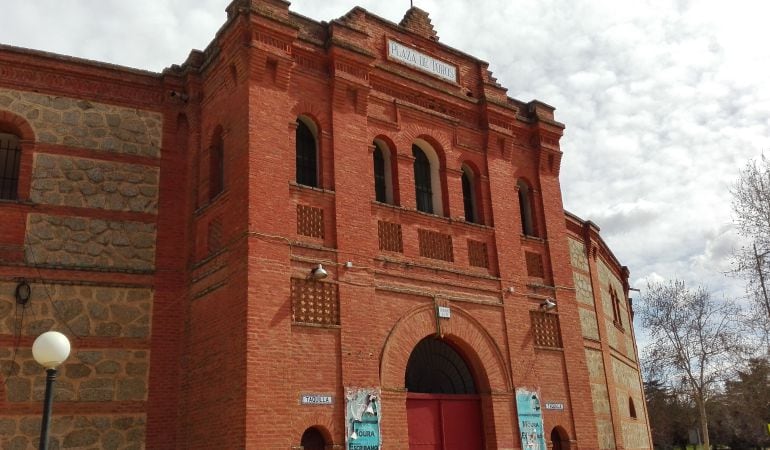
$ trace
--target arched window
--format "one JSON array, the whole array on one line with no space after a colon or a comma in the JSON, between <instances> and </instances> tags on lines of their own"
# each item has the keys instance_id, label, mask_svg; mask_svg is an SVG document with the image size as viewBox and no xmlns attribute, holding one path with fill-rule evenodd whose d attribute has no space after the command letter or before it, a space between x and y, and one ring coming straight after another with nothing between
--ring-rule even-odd
<instances>
[{"instance_id":1,"label":"arched window","mask_svg":"<svg viewBox=\"0 0 770 450\"><path fill-rule=\"evenodd\" d=\"M0 132L0 199L7 200L16 200L18 197L18 192L19 170L21 157L20 138L13 134Z\"/></svg>"},{"instance_id":2,"label":"arched window","mask_svg":"<svg viewBox=\"0 0 770 450\"><path fill-rule=\"evenodd\" d=\"M317 152L316 137L314 131L314 125L306 118L301 117L297 119L296 138L296 182L299 184L314 187L318 187Z\"/></svg>"},{"instance_id":3,"label":"arched window","mask_svg":"<svg viewBox=\"0 0 770 450\"><path fill-rule=\"evenodd\" d=\"M522 228L523 234L527 236L536 236L535 232L532 207L531 202L531 190L528 184L524 180L519 180L517 184L518 190L518 197L520 209Z\"/></svg>"},{"instance_id":4,"label":"arched window","mask_svg":"<svg viewBox=\"0 0 770 450\"><path fill-rule=\"evenodd\" d=\"M382 149L375 142L375 148L373 156L375 187L376 201L386 203L387 201L385 159Z\"/></svg>"},{"instance_id":5,"label":"arched window","mask_svg":"<svg viewBox=\"0 0 770 450\"><path fill-rule=\"evenodd\" d=\"M303 434L301 440L301 445L304 450L324 450L326 446L325 440L321 432L317 428L311 427L306 430Z\"/></svg>"},{"instance_id":6,"label":"arched window","mask_svg":"<svg viewBox=\"0 0 770 450\"><path fill-rule=\"evenodd\" d=\"M434 211L432 185L431 165L429 160L424 151L416 145L412 145L412 150L414 158L414 176L417 210L432 214Z\"/></svg>"},{"instance_id":7,"label":"arched window","mask_svg":"<svg viewBox=\"0 0 770 450\"><path fill-rule=\"evenodd\" d=\"M476 223L480 223L476 199L475 176L474 172L466 165L462 165L462 174L461 178L465 218L466 222Z\"/></svg>"},{"instance_id":8,"label":"arched window","mask_svg":"<svg viewBox=\"0 0 770 450\"><path fill-rule=\"evenodd\" d=\"M419 393L444 394L477 394L476 386L470 369L462 356L450 345L443 340L432 337L428 337L419 342L410 355L405 376L405 386L408 392Z\"/></svg>"},{"instance_id":9,"label":"arched window","mask_svg":"<svg viewBox=\"0 0 770 450\"><path fill-rule=\"evenodd\" d=\"M223 191L224 185L224 148L221 127L217 127L213 135L209 158L209 199L211 200Z\"/></svg>"},{"instance_id":10,"label":"arched window","mask_svg":"<svg viewBox=\"0 0 770 450\"><path fill-rule=\"evenodd\" d=\"M613 310L613 320L614 324L621 328L623 326L621 309L620 304L620 300L618 295L614 288L611 285L609 289L610 291L610 296L612 304Z\"/></svg>"},{"instance_id":11,"label":"arched window","mask_svg":"<svg viewBox=\"0 0 770 450\"><path fill-rule=\"evenodd\" d=\"M629 413L630 417L636 419L637 417L637 415L634 403L632 398L630 396L629 399Z\"/></svg>"}]
</instances>

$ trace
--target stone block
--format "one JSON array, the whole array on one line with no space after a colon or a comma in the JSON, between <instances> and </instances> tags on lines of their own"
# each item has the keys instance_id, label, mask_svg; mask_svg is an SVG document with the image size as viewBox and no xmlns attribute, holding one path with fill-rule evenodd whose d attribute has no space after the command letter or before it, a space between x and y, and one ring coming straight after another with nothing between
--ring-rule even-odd
<instances>
[{"instance_id":1,"label":"stone block","mask_svg":"<svg viewBox=\"0 0 770 450\"><path fill-rule=\"evenodd\" d=\"M153 166L94 160L85 158L42 154L35 155L30 196L35 202L77 207L105 207L112 210L157 213L159 169Z\"/></svg>"},{"instance_id":2,"label":"stone block","mask_svg":"<svg viewBox=\"0 0 770 450\"><path fill-rule=\"evenodd\" d=\"M0 105L27 118L37 136L39 141L52 144L62 144L99 151L105 151L121 153L129 151L123 149L130 146L130 153L157 159L160 155L162 115L158 113L93 102L89 102L88 108L81 107L83 101L72 98L52 96L37 93L0 88Z\"/></svg>"}]
</instances>

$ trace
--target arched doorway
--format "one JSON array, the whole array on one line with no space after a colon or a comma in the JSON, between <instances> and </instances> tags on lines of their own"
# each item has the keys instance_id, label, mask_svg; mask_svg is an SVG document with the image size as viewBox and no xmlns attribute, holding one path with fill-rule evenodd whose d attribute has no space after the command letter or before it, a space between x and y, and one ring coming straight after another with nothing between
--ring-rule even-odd
<instances>
[{"instance_id":1,"label":"arched doorway","mask_svg":"<svg viewBox=\"0 0 770 450\"><path fill-rule=\"evenodd\" d=\"M448 342L432 337L428 337L419 342L410 355L405 376L405 386L407 390L407 414L409 433L409 447L413 450L481 450L483 446L483 434L480 399L472 373L464 359Z\"/></svg>"},{"instance_id":2,"label":"arched doorway","mask_svg":"<svg viewBox=\"0 0 770 450\"><path fill-rule=\"evenodd\" d=\"M565 431L560 427L553 427L550 438L552 443L552 450L570 450L569 438Z\"/></svg>"},{"instance_id":3,"label":"arched doorway","mask_svg":"<svg viewBox=\"0 0 770 450\"><path fill-rule=\"evenodd\" d=\"M325 450L326 444L324 437L318 429L311 427L306 430L303 434L301 440L301 445L304 450Z\"/></svg>"}]
</instances>

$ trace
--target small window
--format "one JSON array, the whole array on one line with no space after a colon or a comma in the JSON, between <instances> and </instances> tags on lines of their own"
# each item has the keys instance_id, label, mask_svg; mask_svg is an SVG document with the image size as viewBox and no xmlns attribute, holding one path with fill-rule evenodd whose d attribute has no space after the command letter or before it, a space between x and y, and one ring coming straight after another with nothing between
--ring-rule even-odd
<instances>
[{"instance_id":1,"label":"small window","mask_svg":"<svg viewBox=\"0 0 770 450\"><path fill-rule=\"evenodd\" d=\"M527 236L536 236L534 225L531 198L531 190L528 184L522 180L517 183L518 191L518 196L520 209L523 234Z\"/></svg>"},{"instance_id":2,"label":"small window","mask_svg":"<svg viewBox=\"0 0 770 450\"><path fill-rule=\"evenodd\" d=\"M209 162L209 199L211 200L223 191L224 185L224 148L221 128L217 127L212 140L212 144L210 149Z\"/></svg>"},{"instance_id":3,"label":"small window","mask_svg":"<svg viewBox=\"0 0 770 450\"><path fill-rule=\"evenodd\" d=\"M21 156L20 140L16 135L0 132L0 199L7 200L16 200L18 197L18 191L19 171Z\"/></svg>"},{"instance_id":4,"label":"small window","mask_svg":"<svg viewBox=\"0 0 770 450\"><path fill-rule=\"evenodd\" d=\"M465 221L473 223L479 223L476 202L476 191L474 183L475 179L473 171L467 166L463 164L461 177L465 219Z\"/></svg>"},{"instance_id":5,"label":"small window","mask_svg":"<svg viewBox=\"0 0 770 450\"><path fill-rule=\"evenodd\" d=\"M633 399L630 396L629 398L629 413L630 417L636 419L637 417L637 415Z\"/></svg>"},{"instance_id":6,"label":"small window","mask_svg":"<svg viewBox=\"0 0 770 450\"><path fill-rule=\"evenodd\" d=\"M620 306L620 300L618 295L614 288L610 286L609 288L613 311L613 320L614 324L620 328L623 327L621 307Z\"/></svg>"},{"instance_id":7,"label":"small window","mask_svg":"<svg viewBox=\"0 0 770 450\"><path fill-rule=\"evenodd\" d=\"M386 172L386 165L384 153L380 146L376 142L373 156L375 187L376 201L384 203L387 203Z\"/></svg>"},{"instance_id":8,"label":"small window","mask_svg":"<svg viewBox=\"0 0 770 450\"><path fill-rule=\"evenodd\" d=\"M317 152L316 138L313 132L304 119L298 117L297 121L296 138L296 182L302 185L314 187L318 187Z\"/></svg>"},{"instance_id":9,"label":"small window","mask_svg":"<svg viewBox=\"0 0 770 450\"><path fill-rule=\"evenodd\" d=\"M433 214L434 212L431 172L431 165L429 160L424 151L416 145L412 145L412 150L414 158L414 176L417 210L428 213Z\"/></svg>"}]
</instances>

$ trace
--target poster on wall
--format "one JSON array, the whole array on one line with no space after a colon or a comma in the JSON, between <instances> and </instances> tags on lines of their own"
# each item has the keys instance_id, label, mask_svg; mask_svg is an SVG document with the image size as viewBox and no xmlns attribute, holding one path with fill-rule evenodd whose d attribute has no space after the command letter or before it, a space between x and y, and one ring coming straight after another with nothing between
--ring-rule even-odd
<instances>
[{"instance_id":1,"label":"poster on wall","mask_svg":"<svg viewBox=\"0 0 770 450\"><path fill-rule=\"evenodd\" d=\"M345 392L346 408L346 436L347 450L380 450L381 446L380 433L380 390L376 388L346 388Z\"/></svg>"},{"instance_id":2,"label":"poster on wall","mask_svg":"<svg viewBox=\"0 0 770 450\"><path fill-rule=\"evenodd\" d=\"M516 403L521 441L523 450L547 450L546 443L544 438L542 413L539 390L524 388L516 388Z\"/></svg>"}]
</instances>

